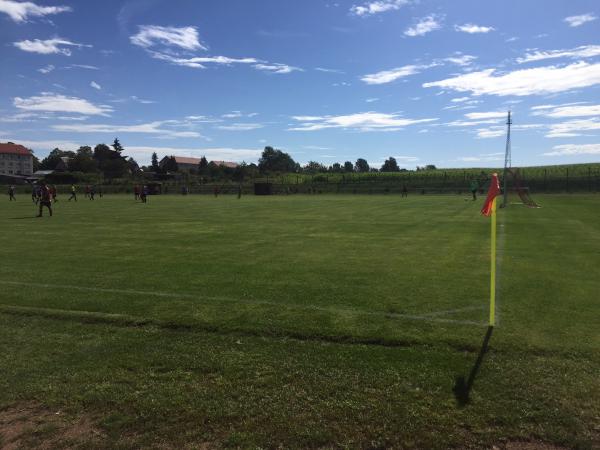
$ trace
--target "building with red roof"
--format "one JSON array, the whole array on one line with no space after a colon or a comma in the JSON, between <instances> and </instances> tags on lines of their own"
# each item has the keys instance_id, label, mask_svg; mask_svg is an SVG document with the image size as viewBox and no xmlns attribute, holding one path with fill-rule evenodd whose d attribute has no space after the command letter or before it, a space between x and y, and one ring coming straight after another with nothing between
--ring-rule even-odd
<instances>
[{"instance_id":1,"label":"building with red roof","mask_svg":"<svg viewBox=\"0 0 600 450\"><path fill-rule=\"evenodd\" d=\"M32 151L21 145L10 142L5 143L0 143L0 175L21 175L30 176L33 172L33 156Z\"/></svg>"}]
</instances>

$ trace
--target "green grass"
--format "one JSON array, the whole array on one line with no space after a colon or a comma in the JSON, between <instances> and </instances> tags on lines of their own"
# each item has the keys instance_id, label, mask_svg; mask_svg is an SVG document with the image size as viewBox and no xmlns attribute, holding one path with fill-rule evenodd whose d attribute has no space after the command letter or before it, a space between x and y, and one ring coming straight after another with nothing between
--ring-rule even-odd
<instances>
[{"instance_id":1,"label":"green grass","mask_svg":"<svg viewBox=\"0 0 600 450\"><path fill-rule=\"evenodd\" d=\"M398 447L437 448L490 445L509 440L545 441L570 447L598 445L600 410L600 349L599 280L594 273L600 263L600 196L537 196L541 210L514 206L500 212L499 320L465 406L452 392L458 377L469 378L486 332L489 263L489 220L479 216L480 202L465 201L461 196L377 196L205 197L153 196L145 206L126 196L108 196L98 201L58 202L53 218L33 219L34 209L27 196L0 205L2 263L0 270L0 345L8 350L0 353L0 409L28 403L64 410L69 418L87 417L100 431L96 442L80 441L83 447L195 446L254 447ZM31 443L53 439L54 426Z\"/></svg>"}]
</instances>

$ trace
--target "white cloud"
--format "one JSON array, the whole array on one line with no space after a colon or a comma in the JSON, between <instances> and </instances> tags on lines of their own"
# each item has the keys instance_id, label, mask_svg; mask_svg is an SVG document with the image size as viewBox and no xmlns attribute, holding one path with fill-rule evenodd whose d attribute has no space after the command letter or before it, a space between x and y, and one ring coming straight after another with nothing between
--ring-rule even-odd
<instances>
[{"instance_id":1,"label":"white cloud","mask_svg":"<svg viewBox=\"0 0 600 450\"><path fill-rule=\"evenodd\" d=\"M292 117L297 121L302 123L298 126L288 129L295 131L312 131L331 128L356 129L362 131L396 131L406 126L419 123L431 122L438 119L411 119L403 118L396 114L389 114L373 112L366 112L347 115L333 116L298 116Z\"/></svg>"},{"instance_id":2,"label":"white cloud","mask_svg":"<svg viewBox=\"0 0 600 450\"><path fill-rule=\"evenodd\" d=\"M46 74L52 72L55 68L55 66L51 64L48 65L37 70L41 73L44 74Z\"/></svg>"},{"instance_id":3,"label":"white cloud","mask_svg":"<svg viewBox=\"0 0 600 450\"><path fill-rule=\"evenodd\" d=\"M0 122L9 123L32 122L40 118L38 113L16 113L18 114L13 114L9 116L0 117Z\"/></svg>"},{"instance_id":4,"label":"white cloud","mask_svg":"<svg viewBox=\"0 0 600 450\"><path fill-rule=\"evenodd\" d=\"M252 130L259 129L264 127L264 125L257 123L234 123L229 125L220 125L216 127L217 129L231 131L247 131Z\"/></svg>"},{"instance_id":5,"label":"white cloud","mask_svg":"<svg viewBox=\"0 0 600 450\"><path fill-rule=\"evenodd\" d=\"M565 144L563 145L554 146L552 152L543 153L544 156L561 156L584 155L600 155L600 144Z\"/></svg>"},{"instance_id":6,"label":"white cloud","mask_svg":"<svg viewBox=\"0 0 600 450\"><path fill-rule=\"evenodd\" d=\"M243 116L244 115L240 112L242 111L233 111L230 113L224 114L220 117L227 118L239 118Z\"/></svg>"},{"instance_id":7,"label":"white cloud","mask_svg":"<svg viewBox=\"0 0 600 450\"><path fill-rule=\"evenodd\" d=\"M488 128L477 129L476 132L478 138L492 138L504 136L506 135L506 127L500 125L496 126L491 126ZM522 124L518 125L514 125L511 129L515 131L519 131L533 129L538 129L545 128L545 125L539 124Z\"/></svg>"},{"instance_id":8,"label":"white cloud","mask_svg":"<svg viewBox=\"0 0 600 450\"><path fill-rule=\"evenodd\" d=\"M517 58L517 63L521 64L526 62L537 61L548 59L568 57L569 58L588 58L600 55L600 45L586 45L568 50L555 50L541 51L537 50L532 53L528 53L523 57Z\"/></svg>"},{"instance_id":9,"label":"white cloud","mask_svg":"<svg viewBox=\"0 0 600 450\"><path fill-rule=\"evenodd\" d=\"M194 57L184 58L165 53L150 51L150 53L153 58L166 61L176 65L194 68L205 69L207 64L225 65L244 64L252 65L257 70L278 74L285 74L297 71L304 71L300 68L279 63L269 63L252 57L240 58L233 58L222 56Z\"/></svg>"},{"instance_id":10,"label":"white cloud","mask_svg":"<svg viewBox=\"0 0 600 450\"><path fill-rule=\"evenodd\" d=\"M253 162L258 160L262 153L262 149L228 148L181 148L165 147L143 146L126 146L126 154L132 156L142 164L149 164L152 153L156 152L160 157L168 155L172 155L192 157L200 157L205 156L208 160L227 161L234 161L239 162L244 161Z\"/></svg>"},{"instance_id":11,"label":"white cloud","mask_svg":"<svg viewBox=\"0 0 600 450\"><path fill-rule=\"evenodd\" d=\"M341 70L335 69L331 69L319 67L316 67L314 70L327 73L331 73L344 74L345 72Z\"/></svg>"},{"instance_id":12,"label":"white cloud","mask_svg":"<svg viewBox=\"0 0 600 450\"><path fill-rule=\"evenodd\" d=\"M423 70L433 66L434 65L407 65L404 66L371 74L364 75L361 79L364 82L371 85L375 85L389 83L398 79L419 73Z\"/></svg>"},{"instance_id":13,"label":"white cloud","mask_svg":"<svg viewBox=\"0 0 600 450\"><path fill-rule=\"evenodd\" d=\"M464 127L481 125L488 124L496 124L500 122L499 120L495 119L490 119L488 120L484 120L462 121L455 121L447 123L443 124L451 127Z\"/></svg>"},{"instance_id":14,"label":"white cloud","mask_svg":"<svg viewBox=\"0 0 600 450\"><path fill-rule=\"evenodd\" d=\"M370 103L375 102L379 100L379 98L368 98L364 100L366 101L364 102Z\"/></svg>"},{"instance_id":15,"label":"white cloud","mask_svg":"<svg viewBox=\"0 0 600 450\"><path fill-rule=\"evenodd\" d=\"M236 64L255 64L261 62L254 58L231 58L223 56L203 57L197 57L183 58L164 53L156 52L151 51L150 54L151 54L153 58L166 61L176 65L184 66L194 68L206 68L205 64L229 65Z\"/></svg>"},{"instance_id":16,"label":"white cloud","mask_svg":"<svg viewBox=\"0 0 600 450\"><path fill-rule=\"evenodd\" d=\"M149 134L153 134L171 138L177 137L186 138L193 138L202 137L199 133L192 131L176 131L160 127L171 122L169 121L155 121L153 122L135 125L120 125L98 124L57 125L52 126L55 131L82 133L126 133Z\"/></svg>"},{"instance_id":17,"label":"white cloud","mask_svg":"<svg viewBox=\"0 0 600 450\"><path fill-rule=\"evenodd\" d=\"M410 0L379 0L365 3L359 6L355 5L351 7L350 12L355 15L360 16L367 16L371 15L385 12L393 10L397 10L406 5L410 3Z\"/></svg>"},{"instance_id":18,"label":"white cloud","mask_svg":"<svg viewBox=\"0 0 600 450\"><path fill-rule=\"evenodd\" d=\"M38 111L61 112L74 113L88 115L101 115L105 116L114 109L105 105L96 105L84 99L73 97L69 97L62 95L49 92L43 92L38 96L34 96L27 98L15 97L13 101L14 106L20 109L31 111Z\"/></svg>"},{"instance_id":19,"label":"white cloud","mask_svg":"<svg viewBox=\"0 0 600 450\"><path fill-rule=\"evenodd\" d=\"M187 50L206 50L206 47L200 43L197 28L192 26L184 27L167 27L151 25L141 25L137 34L130 37L131 43L144 48L149 48L158 45L162 45L170 47L178 47Z\"/></svg>"},{"instance_id":20,"label":"white cloud","mask_svg":"<svg viewBox=\"0 0 600 450\"><path fill-rule=\"evenodd\" d=\"M475 95L492 95L503 96L512 95L519 96L536 95L556 93L600 84L600 63L590 64L583 62L579 62L563 67L551 66L528 69L518 70L500 75L494 77L495 69L489 69L482 71L465 74L439 81L424 83L422 87L438 87L444 89L450 89L460 92L471 92Z\"/></svg>"},{"instance_id":21,"label":"white cloud","mask_svg":"<svg viewBox=\"0 0 600 450\"><path fill-rule=\"evenodd\" d=\"M457 65L464 66L471 64L471 62L478 58L477 57L470 55L464 55L459 52L454 56L448 57L443 60Z\"/></svg>"},{"instance_id":22,"label":"white cloud","mask_svg":"<svg viewBox=\"0 0 600 450\"><path fill-rule=\"evenodd\" d=\"M82 145L86 145L86 144L71 142L73 141L55 140L45 140L41 141L37 140L21 139L17 137L11 137L6 140L17 143L38 152L48 152L55 148L59 148L66 151L75 151Z\"/></svg>"},{"instance_id":23,"label":"white cloud","mask_svg":"<svg viewBox=\"0 0 600 450\"><path fill-rule=\"evenodd\" d=\"M591 131L595 132L600 130L600 120L597 118L593 118L589 119L578 119L549 125L549 131L545 137L550 138L579 136L585 131Z\"/></svg>"},{"instance_id":24,"label":"white cloud","mask_svg":"<svg viewBox=\"0 0 600 450\"><path fill-rule=\"evenodd\" d=\"M0 0L0 12L8 15L14 22L19 23L26 22L31 17L40 17L57 14L63 12L68 12L72 11L72 8L68 6L40 6L32 2L24 2L9 0Z\"/></svg>"},{"instance_id":25,"label":"white cloud","mask_svg":"<svg viewBox=\"0 0 600 450\"><path fill-rule=\"evenodd\" d=\"M497 155L481 155L477 156L464 156L456 158L456 161L463 162L485 162L502 161L503 159L501 156Z\"/></svg>"},{"instance_id":26,"label":"white cloud","mask_svg":"<svg viewBox=\"0 0 600 450\"><path fill-rule=\"evenodd\" d=\"M535 111L532 115L549 117L554 118L578 117L593 116L600 116L600 105L565 106L567 105L558 106L548 105L543 105L530 108Z\"/></svg>"},{"instance_id":27,"label":"white cloud","mask_svg":"<svg viewBox=\"0 0 600 450\"><path fill-rule=\"evenodd\" d=\"M72 64L68 66L67 65L66 69L77 68L79 68L91 70L100 70L99 67L91 65Z\"/></svg>"},{"instance_id":28,"label":"white cloud","mask_svg":"<svg viewBox=\"0 0 600 450\"><path fill-rule=\"evenodd\" d=\"M91 81L90 84L91 87L97 90L101 90L102 89L100 85L94 81Z\"/></svg>"},{"instance_id":29,"label":"white cloud","mask_svg":"<svg viewBox=\"0 0 600 450\"><path fill-rule=\"evenodd\" d=\"M455 27L454 27L456 31L463 32L471 34L480 33L487 33L491 31L494 31L494 28L492 27L481 26L473 24L467 23L468 24L460 25L455 25Z\"/></svg>"},{"instance_id":30,"label":"white cloud","mask_svg":"<svg viewBox=\"0 0 600 450\"><path fill-rule=\"evenodd\" d=\"M91 47L90 45L78 44L65 39L56 38L45 40L36 39L32 40L26 40L12 43L14 46L24 51L42 54L62 54L67 56L71 56L71 50L68 48L64 48L64 46L81 47Z\"/></svg>"},{"instance_id":31,"label":"white cloud","mask_svg":"<svg viewBox=\"0 0 600 450\"><path fill-rule=\"evenodd\" d=\"M279 63L260 63L253 66L257 70L278 74L285 74L290 73L296 71L304 71L300 68Z\"/></svg>"},{"instance_id":32,"label":"white cloud","mask_svg":"<svg viewBox=\"0 0 600 450\"><path fill-rule=\"evenodd\" d=\"M502 127L489 127L491 128L483 129L477 129L477 137L482 138L495 138L497 137L504 136L506 132L504 128Z\"/></svg>"},{"instance_id":33,"label":"white cloud","mask_svg":"<svg viewBox=\"0 0 600 450\"><path fill-rule=\"evenodd\" d=\"M410 27L404 31L404 35L411 37L422 36L430 32L441 28L441 23L439 22L439 18L435 15L429 15L419 20L414 26Z\"/></svg>"},{"instance_id":34,"label":"white cloud","mask_svg":"<svg viewBox=\"0 0 600 450\"><path fill-rule=\"evenodd\" d=\"M470 97L461 97L457 98L451 99L451 102L456 103L464 102L470 99Z\"/></svg>"},{"instance_id":35,"label":"white cloud","mask_svg":"<svg viewBox=\"0 0 600 450\"><path fill-rule=\"evenodd\" d=\"M469 113L465 114L465 117L472 120L489 119L498 119L507 117L507 112L505 111L498 111L496 112L477 112Z\"/></svg>"},{"instance_id":36,"label":"white cloud","mask_svg":"<svg viewBox=\"0 0 600 450\"><path fill-rule=\"evenodd\" d=\"M589 22L596 20L598 18L593 14L589 13L587 14L579 15L566 17L564 20L567 23L572 27L577 27Z\"/></svg>"}]
</instances>

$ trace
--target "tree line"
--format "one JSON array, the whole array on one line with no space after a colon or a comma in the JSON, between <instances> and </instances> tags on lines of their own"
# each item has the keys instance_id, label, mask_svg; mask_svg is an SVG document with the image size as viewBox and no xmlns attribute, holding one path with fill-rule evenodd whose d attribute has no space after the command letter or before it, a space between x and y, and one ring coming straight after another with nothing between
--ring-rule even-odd
<instances>
[{"instance_id":1,"label":"tree line","mask_svg":"<svg viewBox=\"0 0 600 450\"><path fill-rule=\"evenodd\" d=\"M76 151L66 151L56 148L50 152L48 156L39 163L38 170L55 170L58 166L69 172L93 173L100 174L107 178L122 178L139 170L139 166L135 160L122 154L124 149L116 137L111 147L105 144L98 144L93 149L89 146L82 146Z\"/></svg>"},{"instance_id":2,"label":"tree line","mask_svg":"<svg viewBox=\"0 0 600 450\"><path fill-rule=\"evenodd\" d=\"M159 178L171 176L180 172L174 156L168 156L161 164L156 153L152 153L150 166L139 166L134 159L124 155L124 149L118 138L115 138L111 146L102 143L94 147L82 146L76 151L66 151L56 148L36 166L36 170L54 170L59 167L68 172L78 172L86 174L101 174L106 178L122 178L140 173L150 173ZM387 158L380 168L371 167L365 158L359 158L355 161L336 162L328 166L316 161L310 161L303 165L295 161L290 154L266 145L257 164L243 162L236 167L230 167L210 162L203 155L196 169L188 171L193 175L214 179L230 179L237 181L261 175L289 173L311 174L328 173L402 172L408 169L400 168L394 156ZM435 170L434 164L416 168L419 170Z\"/></svg>"}]
</instances>

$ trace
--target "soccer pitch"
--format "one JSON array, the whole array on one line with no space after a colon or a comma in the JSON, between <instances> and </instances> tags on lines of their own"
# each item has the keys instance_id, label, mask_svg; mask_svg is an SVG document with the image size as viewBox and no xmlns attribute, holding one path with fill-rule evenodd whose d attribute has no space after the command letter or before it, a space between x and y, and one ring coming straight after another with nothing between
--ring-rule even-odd
<instances>
[{"instance_id":1,"label":"soccer pitch","mask_svg":"<svg viewBox=\"0 0 600 450\"><path fill-rule=\"evenodd\" d=\"M144 205L125 195L70 202L61 196L52 217L34 218L36 208L26 196L0 204L2 263L0 267L0 341L6 350L0 356L0 410L11 415L20 405L44 417L47 411L62 410L65 418L51 422L53 426L19 435L23 446L45 443L128 447L171 445L242 447L411 447L486 446L528 442L589 447L599 444L600 396L600 307L600 198L596 195L536 196L540 210L514 205L498 212L498 325L481 353L487 329L489 285L489 220L479 215L482 201L473 202L459 196L294 196L252 197L154 196ZM74 437L65 430L82 419L93 432ZM6 432L0 414L0 446L18 438Z\"/></svg>"}]
</instances>

